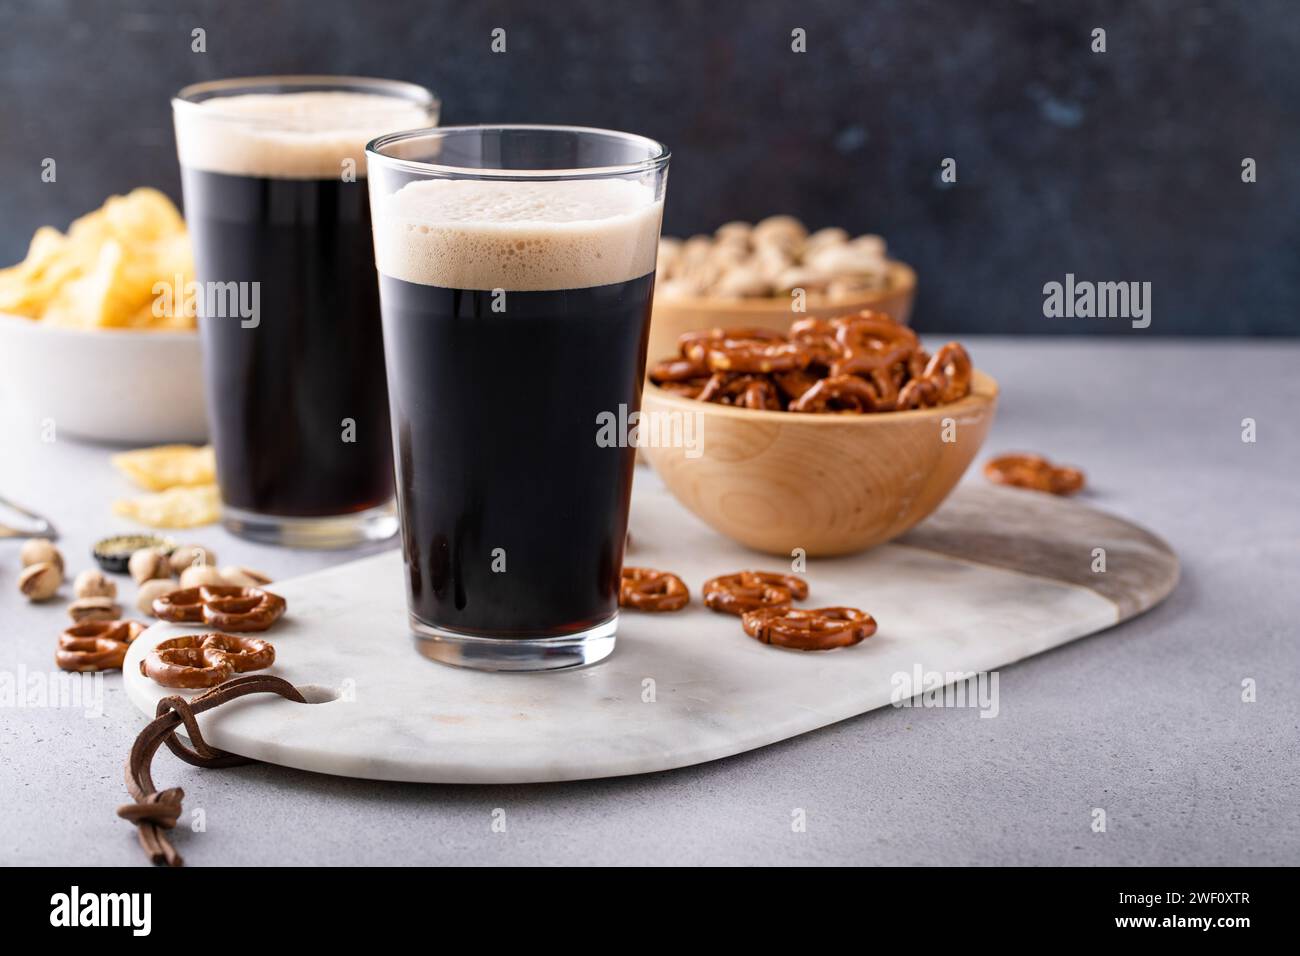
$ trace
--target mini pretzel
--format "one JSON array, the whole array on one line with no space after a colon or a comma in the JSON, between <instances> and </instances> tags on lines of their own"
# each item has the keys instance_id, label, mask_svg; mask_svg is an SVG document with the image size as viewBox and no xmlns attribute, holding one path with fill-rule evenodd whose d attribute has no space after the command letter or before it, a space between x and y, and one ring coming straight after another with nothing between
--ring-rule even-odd
<instances>
[{"instance_id":1,"label":"mini pretzel","mask_svg":"<svg viewBox=\"0 0 1300 956\"><path fill-rule=\"evenodd\" d=\"M706 582L703 589L705 605L716 611L739 615L755 609L788 606L792 600L802 600L807 597L808 589L806 582L798 576L754 571L742 571L713 578Z\"/></svg>"},{"instance_id":2,"label":"mini pretzel","mask_svg":"<svg viewBox=\"0 0 1300 956\"><path fill-rule=\"evenodd\" d=\"M877 625L872 616L856 608L832 607L816 609L803 609L788 607L759 608L742 615L742 625L746 633L764 643L788 648L808 651L825 650L857 644L876 632Z\"/></svg>"},{"instance_id":3,"label":"mini pretzel","mask_svg":"<svg viewBox=\"0 0 1300 956\"><path fill-rule=\"evenodd\" d=\"M91 672L122 668L128 646L145 630L144 624L133 621L92 621L70 627L60 635L55 660L60 669L76 672Z\"/></svg>"},{"instance_id":4,"label":"mini pretzel","mask_svg":"<svg viewBox=\"0 0 1300 956\"><path fill-rule=\"evenodd\" d=\"M779 331L758 327L741 327L732 329L716 328L685 333L678 338L678 348L681 356L695 363L703 363L707 354L708 349L726 341L763 341L779 343L786 339Z\"/></svg>"},{"instance_id":5,"label":"mini pretzel","mask_svg":"<svg viewBox=\"0 0 1300 956\"><path fill-rule=\"evenodd\" d=\"M793 322L790 327L789 335L792 340L801 341L811 341L835 338L836 328L830 320L821 318L805 318Z\"/></svg>"},{"instance_id":6,"label":"mini pretzel","mask_svg":"<svg viewBox=\"0 0 1300 956\"><path fill-rule=\"evenodd\" d=\"M72 626L63 632L63 636L78 638L97 638L107 639L129 645L147 628L145 624L131 620L104 621L103 620L83 622Z\"/></svg>"},{"instance_id":7,"label":"mini pretzel","mask_svg":"<svg viewBox=\"0 0 1300 956\"><path fill-rule=\"evenodd\" d=\"M201 586L173 591L156 599L153 604L154 614L162 620L177 623L201 623L229 631L246 632L264 631L284 613L287 604L282 597L261 589L229 586Z\"/></svg>"},{"instance_id":8,"label":"mini pretzel","mask_svg":"<svg viewBox=\"0 0 1300 956\"><path fill-rule=\"evenodd\" d=\"M789 405L789 412L805 413L834 411L857 412L869 412L877 410L879 403L878 393L872 383L853 375L841 375L819 380Z\"/></svg>"},{"instance_id":9,"label":"mini pretzel","mask_svg":"<svg viewBox=\"0 0 1300 956\"><path fill-rule=\"evenodd\" d=\"M843 349L836 337L836 327L831 320L811 318L796 321L791 325L789 337L791 341L801 344L808 350L811 365L829 367L837 360L843 357Z\"/></svg>"},{"instance_id":10,"label":"mini pretzel","mask_svg":"<svg viewBox=\"0 0 1300 956\"><path fill-rule=\"evenodd\" d=\"M929 354L923 349L917 347L906 360L893 368L892 381L894 388L891 394L892 401L886 410L908 410L923 407L930 407L940 403L941 391L936 381L925 378L925 370L930 360ZM880 373L873 373L873 383L877 378Z\"/></svg>"},{"instance_id":11,"label":"mini pretzel","mask_svg":"<svg viewBox=\"0 0 1300 956\"><path fill-rule=\"evenodd\" d=\"M95 672L122 668L128 645L115 641L102 638L72 638L65 635L60 637L55 659L57 666L62 670L76 672Z\"/></svg>"},{"instance_id":12,"label":"mini pretzel","mask_svg":"<svg viewBox=\"0 0 1300 956\"><path fill-rule=\"evenodd\" d=\"M911 379L901 388L895 403L896 410L909 410L933 407L940 404L943 390L947 383L945 378L942 382L935 377L922 377Z\"/></svg>"},{"instance_id":13,"label":"mini pretzel","mask_svg":"<svg viewBox=\"0 0 1300 956\"><path fill-rule=\"evenodd\" d=\"M905 348L910 351L920 346L915 332L886 315L868 310L863 310L855 315L839 317L831 320L837 341L849 352L864 350Z\"/></svg>"},{"instance_id":14,"label":"mini pretzel","mask_svg":"<svg viewBox=\"0 0 1300 956\"><path fill-rule=\"evenodd\" d=\"M797 370L792 372L776 373L773 377L782 393L789 399L793 401L801 397L821 380L805 370Z\"/></svg>"},{"instance_id":15,"label":"mini pretzel","mask_svg":"<svg viewBox=\"0 0 1300 956\"><path fill-rule=\"evenodd\" d=\"M984 465L984 475L994 483L1018 487L1060 495L1072 495L1082 489L1085 483L1084 473L1077 468L1055 465L1041 456L1030 454L1008 454L991 460Z\"/></svg>"},{"instance_id":16,"label":"mini pretzel","mask_svg":"<svg viewBox=\"0 0 1300 956\"><path fill-rule=\"evenodd\" d=\"M729 375L725 373L714 373L695 398L701 401L740 406L756 409L781 410L781 404L776 387L766 377L751 375Z\"/></svg>"},{"instance_id":17,"label":"mini pretzel","mask_svg":"<svg viewBox=\"0 0 1300 956\"><path fill-rule=\"evenodd\" d=\"M877 397L875 411L886 411L895 410L897 399L900 393L900 384L902 380L901 363L896 363L890 367L882 366L865 373L865 378L873 387Z\"/></svg>"},{"instance_id":18,"label":"mini pretzel","mask_svg":"<svg viewBox=\"0 0 1300 956\"><path fill-rule=\"evenodd\" d=\"M270 667L276 657L272 645L262 639L237 637L229 634L213 633L201 635L176 637L162 641L140 661L140 672L162 686L189 689L217 686L234 674Z\"/></svg>"},{"instance_id":19,"label":"mini pretzel","mask_svg":"<svg viewBox=\"0 0 1300 956\"><path fill-rule=\"evenodd\" d=\"M212 687L227 681L235 673L228 657L218 651L209 652L200 647L177 647L152 650L140 663L141 674L166 687L190 689Z\"/></svg>"},{"instance_id":20,"label":"mini pretzel","mask_svg":"<svg viewBox=\"0 0 1300 956\"><path fill-rule=\"evenodd\" d=\"M711 374L704 363L687 359L670 359L658 363L650 368L648 376L653 383L662 389L694 399L698 397L709 381Z\"/></svg>"},{"instance_id":21,"label":"mini pretzel","mask_svg":"<svg viewBox=\"0 0 1300 956\"><path fill-rule=\"evenodd\" d=\"M969 394L972 371L969 356L959 343L949 342L943 346L926 363L923 370L904 385L898 396L896 404L898 409L909 409L929 407L954 402Z\"/></svg>"},{"instance_id":22,"label":"mini pretzel","mask_svg":"<svg viewBox=\"0 0 1300 956\"><path fill-rule=\"evenodd\" d=\"M945 404L956 401L966 396L970 392L971 372L971 362L965 349L958 342L949 342L941 347L928 362L922 376L928 378L939 375L943 376L944 383L940 390L940 401Z\"/></svg>"},{"instance_id":23,"label":"mini pretzel","mask_svg":"<svg viewBox=\"0 0 1300 956\"><path fill-rule=\"evenodd\" d=\"M919 345L915 333L885 316L870 312L863 312L856 316L833 320L836 331L836 339L844 353L843 357L831 365L831 375L864 374L883 369L888 369L894 365L906 361Z\"/></svg>"},{"instance_id":24,"label":"mini pretzel","mask_svg":"<svg viewBox=\"0 0 1300 956\"><path fill-rule=\"evenodd\" d=\"M771 342L764 340L732 340L728 339L709 347L705 354L707 365L711 371L718 372L763 373L784 372L803 368L810 364L811 356L808 349L800 343L788 342Z\"/></svg>"},{"instance_id":25,"label":"mini pretzel","mask_svg":"<svg viewBox=\"0 0 1300 956\"><path fill-rule=\"evenodd\" d=\"M695 365L705 365L710 372L761 373L785 371L806 366L809 360L808 350L796 342L789 342L781 332L764 328L716 328L685 334L679 338L679 352L686 361ZM686 376L687 367L660 363L653 371Z\"/></svg>"},{"instance_id":26,"label":"mini pretzel","mask_svg":"<svg viewBox=\"0 0 1300 956\"><path fill-rule=\"evenodd\" d=\"M689 603L689 591L681 578L672 573L646 568L626 567L622 569L619 605L650 612L677 611Z\"/></svg>"},{"instance_id":27,"label":"mini pretzel","mask_svg":"<svg viewBox=\"0 0 1300 956\"><path fill-rule=\"evenodd\" d=\"M710 372L704 363L685 359L669 359L658 363L651 368L648 374L651 381L661 386L667 383L688 381L694 379L709 376Z\"/></svg>"},{"instance_id":28,"label":"mini pretzel","mask_svg":"<svg viewBox=\"0 0 1300 956\"><path fill-rule=\"evenodd\" d=\"M703 390L707 385L710 378L693 378L682 381L671 381L657 382L658 387L668 392L679 394L691 399L698 399Z\"/></svg>"},{"instance_id":29,"label":"mini pretzel","mask_svg":"<svg viewBox=\"0 0 1300 956\"><path fill-rule=\"evenodd\" d=\"M203 648L212 648L226 654L236 674L270 667L275 662L275 651L273 645L263 639L240 637L219 632L200 636Z\"/></svg>"},{"instance_id":30,"label":"mini pretzel","mask_svg":"<svg viewBox=\"0 0 1300 956\"><path fill-rule=\"evenodd\" d=\"M906 374L905 378L916 379L922 377L930 358L929 354L922 348L918 347L912 354L905 365Z\"/></svg>"}]
</instances>

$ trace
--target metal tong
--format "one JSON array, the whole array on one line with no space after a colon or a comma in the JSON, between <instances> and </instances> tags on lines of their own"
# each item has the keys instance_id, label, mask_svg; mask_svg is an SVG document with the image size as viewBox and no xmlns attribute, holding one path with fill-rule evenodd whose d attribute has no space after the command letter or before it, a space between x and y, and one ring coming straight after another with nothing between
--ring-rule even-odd
<instances>
[{"instance_id":1,"label":"metal tong","mask_svg":"<svg viewBox=\"0 0 1300 956\"><path fill-rule=\"evenodd\" d=\"M30 526L25 528L14 527L5 523L0 514L0 539L11 538L29 538L42 537L52 539L58 538L58 532L50 521L42 516L0 496L0 511L7 510L30 520Z\"/></svg>"}]
</instances>

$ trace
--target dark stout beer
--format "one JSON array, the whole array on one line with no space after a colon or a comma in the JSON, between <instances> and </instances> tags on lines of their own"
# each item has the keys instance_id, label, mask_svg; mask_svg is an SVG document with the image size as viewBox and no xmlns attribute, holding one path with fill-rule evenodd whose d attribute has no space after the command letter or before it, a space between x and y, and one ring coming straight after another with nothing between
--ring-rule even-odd
<instances>
[{"instance_id":1,"label":"dark stout beer","mask_svg":"<svg viewBox=\"0 0 1300 956\"><path fill-rule=\"evenodd\" d=\"M257 314L201 314L199 320L209 421L226 521L232 530L289 544L344 544L392 533L394 521L380 517L393 496L393 475L380 317L364 159L364 142L381 131L428 124L430 107L394 95L329 88L300 91L294 83L226 81L183 91L174 110L186 209L200 294L217 284L258 305ZM209 303L223 298L201 294Z\"/></svg>"},{"instance_id":2,"label":"dark stout beer","mask_svg":"<svg viewBox=\"0 0 1300 956\"><path fill-rule=\"evenodd\" d=\"M616 611L635 449L598 446L597 417L602 411L639 408L653 275L593 288L505 293L505 313L494 312L492 292L448 289L381 277L402 527L412 612L427 623L484 636L555 636L579 632L608 620Z\"/></svg>"},{"instance_id":3,"label":"dark stout beer","mask_svg":"<svg viewBox=\"0 0 1300 956\"><path fill-rule=\"evenodd\" d=\"M208 281L260 283L258 325L246 328L239 315L200 318L208 408L224 504L259 514L299 517L331 516L378 507L392 498L393 476L377 285L365 182L236 176L188 169L183 171L186 215L194 249L197 275ZM346 420L355 421L354 442L342 441Z\"/></svg>"},{"instance_id":4,"label":"dark stout beer","mask_svg":"<svg viewBox=\"0 0 1300 956\"><path fill-rule=\"evenodd\" d=\"M462 180L413 182L386 199L383 215L376 211L376 239L397 473L397 488L413 624L418 632L502 639L542 639L586 633L615 618L636 448L598 441L600 415L639 409L651 300L660 207L649 190L633 182L494 183Z\"/></svg>"}]
</instances>

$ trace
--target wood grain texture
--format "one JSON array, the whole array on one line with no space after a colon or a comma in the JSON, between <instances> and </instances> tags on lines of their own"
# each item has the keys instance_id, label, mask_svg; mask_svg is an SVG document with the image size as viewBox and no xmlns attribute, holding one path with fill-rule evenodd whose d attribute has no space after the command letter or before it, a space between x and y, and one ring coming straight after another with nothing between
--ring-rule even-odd
<instances>
[{"instance_id":1,"label":"wood grain texture","mask_svg":"<svg viewBox=\"0 0 1300 956\"><path fill-rule=\"evenodd\" d=\"M678 501L716 530L747 547L787 557L798 547L811 557L850 554L891 540L928 516L954 488L984 441L996 410L997 386L991 377L975 371L970 395L958 402L938 408L868 415L802 414L741 409L686 399L647 384L642 411L649 415L696 415L701 437L700 454L692 459L681 447L644 447L644 453ZM945 422L953 422L952 441L945 441Z\"/></svg>"},{"instance_id":2,"label":"wood grain texture","mask_svg":"<svg viewBox=\"0 0 1300 956\"><path fill-rule=\"evenodd\" d=\"M954 495L927 520L894 543L919 548L964 560L1085 587L1116 603L1122 620L1134 616L1162 600L1176 586L1180 573L1178 559L1168 544L1154 534L1117 517L1092 509L1080 501L1022 489L968 485ZM1094 550L1104 548L1106 572L1093 571Z\"/></svg>"},{"instance_id":3,"label":"wood grain texture","mask_svg":"<svg viewBox=\"0 0 1300 956\"><path fill-rule=\"evenodd\" d=\"M918 279L913 269L905 263L891 261L887 288L849 300L823 304L810 303L804 312L794 313L788 298L730 300L714 298L684 299L656 299L653 308L647 355L651 363L676 355L678 337L687 332L716 327L758 327L785 332L796 319L819 317L828 318L871 309L888 314L901 324L908 324Z\"/></svg>"}]
</instances>

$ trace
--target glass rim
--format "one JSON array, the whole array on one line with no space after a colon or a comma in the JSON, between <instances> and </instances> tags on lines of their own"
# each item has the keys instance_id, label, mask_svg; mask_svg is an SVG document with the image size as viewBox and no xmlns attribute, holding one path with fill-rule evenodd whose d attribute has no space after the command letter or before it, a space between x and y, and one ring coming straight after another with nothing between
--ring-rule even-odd
<instances>
[{"instance_id":1,"label":"glass rim","mask_svg":"<svg viewBox=\"0 0 1300 956\"><path fill-rule=\"evenodd\" d=\"M370 92L405 100L427 111L441 109L441 100L431 89L412 82L373 77L331 74L286 74L235 77L198 82L183 87L171 98L173 111L191 111L210 101L239 92L256 92L263 87L299 87L293 92L338 91ZM256 126L261 120L248 114L223 112L219 109L204 108L204 119L224 119ZM267 122L283 123L282 117Z\"/></svg>"},{"instance_id":2,"label":"glass rim","mask_svg":"<svg viewBox=\"0 0 1300 956\"><path fill-rule=\"evenodd\" d=\"M634 175L663 170L669 163L671 152L664 144L649 137L605 128L568 125L506 123L439 126L392 132L373 139L366 146L367 163L370 168L377 166L425 175L448 174L465 179L482 179L512 181L566 180ZM396 157L381 151L395 144L422 138L445 138L459 134L488 132L537 131L552 133L596 134L642 145L652 154L647 159L621 164L563 169L494 169L433 163Z\"/></svg>"}]
</instances>

